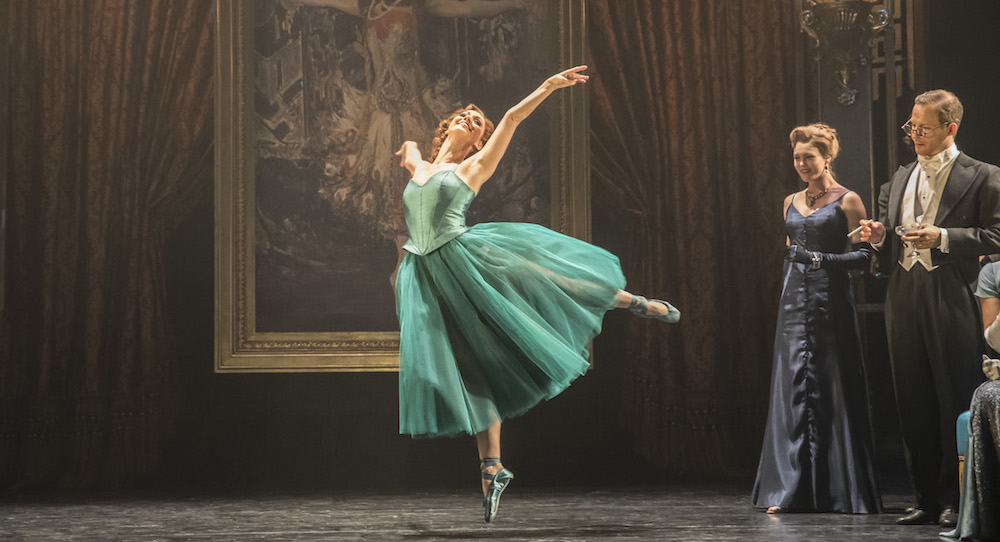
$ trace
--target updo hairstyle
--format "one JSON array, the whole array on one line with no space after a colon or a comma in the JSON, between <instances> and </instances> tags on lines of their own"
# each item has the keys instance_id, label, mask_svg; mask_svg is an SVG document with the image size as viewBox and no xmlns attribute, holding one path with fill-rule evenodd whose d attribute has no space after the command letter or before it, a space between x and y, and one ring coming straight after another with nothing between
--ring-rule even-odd
<instances>
[{"instance_id":1,"label":"updo hairstyle","mask_svg":"<svg viewBox=\"0 0 1000 542\"><path fill-rule=\"evenodd\" d=\"M790 144L793 148L800 143L804 143L815 147L822 157L830 161L830 173L833 174L832 164L839 152L839 143L836 130L824 123L815 123L803 126L799 126L793 129L789 135Z\"/></svg>"},{"instance_id":2,"label":"updo hairstyle","mask_svg":"<svg viewBox=\"0 0 1000 542\"><path fill-rule=\"evenodd\" d=\"M447 131L453 119L467 110L473 110L484 116L484 130L482 140L484 145L490 138L494 130L494 125L485 115L481 109L474 104L471 103L466 106L456 110L445 119L440 122L435 132L432 142L431 152L428 161L433 162L437 156L447 136ZM481 149L473 148L472 152L466 157L473 155Z\"/></svg>"}]
</instances>

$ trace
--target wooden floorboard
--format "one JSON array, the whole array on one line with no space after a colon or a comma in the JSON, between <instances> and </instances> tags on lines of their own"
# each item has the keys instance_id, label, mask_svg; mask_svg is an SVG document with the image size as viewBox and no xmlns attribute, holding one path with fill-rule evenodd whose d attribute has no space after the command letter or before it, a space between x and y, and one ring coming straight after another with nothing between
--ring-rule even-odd
<instances>
[{"instance_id":1,"label":"wooden floorboard","mask_svg":"<svg viewBox=\"0 0 1000 542\"><path fill-rule=\"evenodd\" d=\"M504 496L498 516L492 524L483 523L480 500L474 492L447 492L365 495L253 495L143 496L15 498L0 503L0 540L102 540L169 541L181 540L252 541L332 540L337 541L413 541L448 540L573 541L633 540L724 541L824 541L862 540L893 541L938 540L939 526L895 526L896 512L878 515L806 514L767 515L751 507L747 488L670 487L638 489L566 490L520 489L513 485ZM907 504L903 496L886 495L886 505L898 512Z\"/></svg>"}]
</instances>

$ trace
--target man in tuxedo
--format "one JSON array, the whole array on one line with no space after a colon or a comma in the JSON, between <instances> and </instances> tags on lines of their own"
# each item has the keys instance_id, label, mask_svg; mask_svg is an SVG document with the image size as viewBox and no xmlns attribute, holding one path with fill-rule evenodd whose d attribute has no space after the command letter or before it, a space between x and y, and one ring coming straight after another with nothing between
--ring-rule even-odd
<instances>
[{"instance_id":1,"label":"man in tuxedo","mask_svg":"<svg viewBox=\"0 0 1000 542\"><path fill-rule=\"evenodd\" d=\"M981 354L984 350L980 310L974 294L979 269L978 255L1000 253L1000 169L960 153L954 142L964 112L961 103L952 92L936 89L917 96L909 121L901 127L912 141L919 160L899 168L891 180L880 188L878 221L862 221L862 237L878 249L877 266L889 279L885 309L887 336L907 465L914 487L917 507L895 521L900 524L939 524L953 527L957 518L958 488L956 417L969 406L973 392L982 381Z\"/></svg>"}]
</instances>

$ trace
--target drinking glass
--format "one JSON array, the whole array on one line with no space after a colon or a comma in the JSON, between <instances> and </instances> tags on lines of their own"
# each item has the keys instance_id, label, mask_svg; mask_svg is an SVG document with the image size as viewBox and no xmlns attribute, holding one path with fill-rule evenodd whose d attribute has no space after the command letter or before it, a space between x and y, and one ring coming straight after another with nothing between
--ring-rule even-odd
<instances>
[{"instance_id":1,"label":"drinking glass","mask_svg":"<svg viewBox=\"0 0 1000 542\"><path fill-rule=\"evenodd\" d=\"M919 225L915 224L907 226L902 225L896 226L894 230L897 235L901 237L907 233L918 229ZM920 252L914 248L913 248L911 253L908 256L913 259L916 259L920 257ZM911 243L903 241L904 248L911 248Z\"/></svg>"}]
</instances>

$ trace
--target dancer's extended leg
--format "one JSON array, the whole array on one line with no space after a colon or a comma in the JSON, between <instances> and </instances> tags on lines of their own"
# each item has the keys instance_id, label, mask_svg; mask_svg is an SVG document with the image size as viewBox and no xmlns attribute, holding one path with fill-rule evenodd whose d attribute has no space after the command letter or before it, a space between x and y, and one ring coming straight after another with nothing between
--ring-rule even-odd
<instances>
[{"instance_id":1,"label":"dancer's extended leg","mask_svg":"<svg viewBox=\"0 0 1000 542\"><path fill-rule=\"evenodd\" d=\"M648 300L644 297L635 295L623 290L619 290L616 295L616 308L627 308L632 312L642 317L655 318L673 323L678 321L680 317L680 311L670 304L661 300Z\"/></svg>"}]
</instances>

